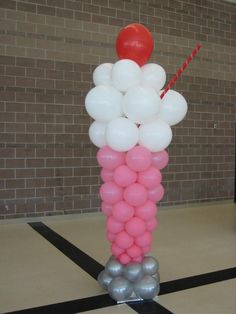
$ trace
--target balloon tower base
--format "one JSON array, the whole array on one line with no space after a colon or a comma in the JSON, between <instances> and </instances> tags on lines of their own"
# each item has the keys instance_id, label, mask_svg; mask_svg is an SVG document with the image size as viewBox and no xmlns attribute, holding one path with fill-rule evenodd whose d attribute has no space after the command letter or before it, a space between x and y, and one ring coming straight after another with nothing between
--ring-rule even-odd
<instances>
[{"instance_id":1,"label":"balloon tower base","mask_svg":"<svg viewBox=\"0 0 236 314\"><path fill-rule=\"evenodd\" d=\"M121 264L116 258L112 256L107 262L104 270L99 274L98 279L99 284L109 293L110 297L119 303L140 301L152 299L158 295L160 288L160 278L158 270L159 266L158 261L153 257L149 256L145 256L141 263L132 263L125 265Z\"/></svg>"}]
</instances>

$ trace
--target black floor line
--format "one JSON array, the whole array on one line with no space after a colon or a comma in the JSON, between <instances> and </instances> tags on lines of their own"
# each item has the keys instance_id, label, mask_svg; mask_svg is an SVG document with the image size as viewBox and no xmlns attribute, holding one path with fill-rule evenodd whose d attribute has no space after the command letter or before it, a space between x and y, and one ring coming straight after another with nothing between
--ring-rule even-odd
<instances>
[{"instance_id":1,"label":"black floor line","mask_svg":"<svg viewBox=\"0 0 236 314\"><path fill-rule=\"evenodd\" d=\"M29 223L30 226L53 245L65 255L74 262L91 276L96 280L98 275L105 267L99 263L75 246L51 229L42 222L37 222L33 223ZM85 300L89 300L88 304L92 299L81 299L82 304L79 300L71 301L72 303L65 302L53 305L46 306L46 312L37 312L38 308L28 310L32 312L20 312L23 313L76 313L76 312L73 312L75 306L77 307L77 313L82 312L87 311L86 306L84 311ZM134 303L127 302L127 305L133 308L137 313L144 314L155 314L158 308L158 313L171 313L166 309L153 300L148 301L150 302L138 302ZM105 298L103 294L102 296L95 296L95 305L97 301L97 308L104 307L117 304L107 294ZM55 307L61 306L61 310L64 309L64 304L68 305L68 310L73 306L72 312L57 312L53 312ZM45 307L40 307L39 309L43 309ZM100 297L101 299L102 302L100 302ZM104 302L104 297L105 299L106 302ZM89 303L87 306L90 307ZM91 308L91 310L95 308Z\"/></svg>"},{"instance_id":2,"label":"black floor line","mask_svg":"<svg viewBox=\"0 0 236 314\"><path fill-rule=\"evenodd\" d=\"M158 303L152 300L153 301L147 301L135 303L129 303L129 306L138 313L143 314L174 314L162 306Z\"/></svg>"},{"instance_id":3,"label":"black floor line","mask_svg":"<svg viewBox=\"0 0 236 314\"><path fill-rule=\"evenodd\" d=\"M103 294L105 295L100 295L81 299L68 301L54 304L46 305L38 307L20 310L12 312L4 313L7 314L62 314L71 314L84 312L115 305L118 304L113 300L112 300L108 294Z\"/></svg>"},{"instance_id":4,"label":"black floor line","mask_svg":"<svg viewBox=\"0 0 236 314\"><path fill-rule=\"evenodd\" d=\"M6 314L69 314L80 313L84 312L103 308L111 306L117 305L116 301L110 298L109 294L103 294L105 295L100 295L86 298L68 301L54 304L46 305L38 307L26 309L5 313ZM140 302L129 302L126 304L138 313L143 314L171 314L171 312L159 304L152 300L148 301Z\"/></svg>"},{"instance_id":5,"label":"black floor line","mask_svg":"<svg viewBox=\"0 0 236 314\"><path fill-rule=\"evenodd\" d=\"M53 245L71 260L75 263L91 276L96 280L98 275L105 267L99 263L88 255L75 246L51 229L42 222L36 222L34 223L29 223L30 226ZM63 314L78 313L101 308L116 305L116 302L110 298L109 294L105 294L92 297L54 304L12 312L10 313L20 313L25 314L30 313L34 314L43 313ZM236 267L227 269L189 277L161 283L160 291L159 295L162 295L209 284L231 279L236 278ZM148 301L138 302L127 302L126 304L138 313L143 314L154 314L158 313L163 314L167 314L171 312L153 300Z\"/></svg>"},{"instance_id":6,"label":"black floor line","mask_svg":"<svg viewBox=\"0 0 236 314\"><path fill-rule=\"evenodd\" d=\"M213 272L198 275L180 279L175 280L166 282L160 284L160 291L159 295L162 295L175 292L192 288L210 284L235 278L236 278L236 267L232 267L234 268L230 268Z\"/></svg>"},{"instance_id":7,"label":"black floor line","mask_svg":"<svg viewBox=\"0 0 236 314\"><path fill-rule=\"evenodd\" d=\"M57 233L41 222L36 222L32 223L29 223L30 226L59 250L71 260L75 263L92 277L96 279L101 271L104 269L104 266L99 263L68 241L61 236Z\"/></svg>"}]
</instances>

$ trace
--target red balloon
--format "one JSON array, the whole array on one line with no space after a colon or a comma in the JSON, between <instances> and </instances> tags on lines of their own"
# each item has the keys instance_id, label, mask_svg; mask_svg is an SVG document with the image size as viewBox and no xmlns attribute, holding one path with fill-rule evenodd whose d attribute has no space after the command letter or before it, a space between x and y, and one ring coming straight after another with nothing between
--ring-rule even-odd
<instances>
[{"instance_id":1,"label":"red balloon","mask_svg":"<svg viewBox=\"0 0 236 314\"><path fill-rule=\"evenodd\" d=\"M154 42L150 32L144 25L136 23L128 25L122 29L119 33L117 37L116 44L116 51L119 59L131 59L137 63L141 66L145 64L150 57L154 46Z\"/></svg>"}]
</instances>

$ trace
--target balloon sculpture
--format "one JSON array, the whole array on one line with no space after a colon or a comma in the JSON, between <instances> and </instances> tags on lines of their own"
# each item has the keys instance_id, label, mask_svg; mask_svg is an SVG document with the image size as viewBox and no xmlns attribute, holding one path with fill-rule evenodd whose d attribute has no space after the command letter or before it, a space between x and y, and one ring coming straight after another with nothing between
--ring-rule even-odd
<instances>
[{"instance_id":1,"label":"balloon sculpture","mask_svg":"<svg viewBox=\"0 0 236 314\"><path fill-rule=\"evenodd\" d=\"M162 91L166 78L166 72L160 65L153 63L145 64L153 51L153 40L149 31L143 25L135 23L124 27L117 36L116 47L117 53L120 60L113 64L105 63L98 66L93 73L93 79L95 87L90 90L85 99L85 105L88 113L94 120L89 129L89 136L92 142L98 147L97 160L101 168L101 178L103 182L100 189L101 205L102 212L106 215L107 238L111 245L112 256L108 261L104 270L98 275L98 280L102 287L106 289L113 299L120 302L135 299L152 299L159 293L159 284L158 261L153 257L144 255L151 251L152 233L157 226L157 208L156 203L160 201L164 194L164 189L161 183L162 177L160 170L168 165L168 154L166 150L172 139L172 126L178 123L185 117L187 110L187 103L183 96L170 88L170 83L167 90ZM172 81L174 82L200 48L197 47Z\"/></svg>"}]
</instances>

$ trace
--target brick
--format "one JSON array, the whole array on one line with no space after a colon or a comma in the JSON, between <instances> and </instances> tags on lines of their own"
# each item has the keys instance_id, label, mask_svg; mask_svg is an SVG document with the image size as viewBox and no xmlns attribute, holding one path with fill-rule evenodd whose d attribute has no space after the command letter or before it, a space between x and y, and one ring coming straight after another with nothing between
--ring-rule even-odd
<instances>
[{"instance_id":1,"label":"brick","mask_svg":"<svg viewBox=\"0 0 236 314\"><path fill-rule=\"evenodd\" d=\"M6 132L12 133L17 132L25 132L25 125L21 123L6 123L6 127L5 128Z\"/></svg>"},{"instance_id":2,"label":"brick","mask_svg":"<svg viewBox=\"0 0 236 314\"><path fill-rule=\"evenodd\" d=\"M36 134L36 142L39 143L54 143L54 135L50 134L51 135L47 134Z\"/></svg>"},{"instance_id":3,"label":"brick","mask_svg":"<svg viewBox=\"0 0 236 314\"><path fill-rule=\"evenodd\" d=\"M25 58L17 57L16 60L16 64L17 66L28 67L34 67L35 65L35 60L30 58Z\"/></svg>"},{"instance_id":4,"label":"brick","mask_svg":"<svg viewBox=\"0 0 236 314\"><path fill-rule=\"evenodd\" d=\"M53 211L54 207L54 206L53 202L44 202L42 203L37 203L36 206L36 211L40 213L41 216L43 212L48 212ZM52 216L52 213L51 214Z\"/></svg>"},{"instance_id":5,"label":"brick","mask_svg":"<svg viewBox=\"0 0 236 314\"><path fill-rule=\"evenodd\" d=\"M32 124L27 124L26 127L26 131L30 133L43 133L45 132L45 128L44 124L36 123L30 123Z\"/></svg>"},{"instance_id":6,"label":"brick","mask_svg":"<svg viewBox=\"0 0 236 314\"><path fill-rule=\"evenodd\" d=\"M8 0L2 0L0 3L0 7L3 8L15 10L16 8L16 1Z\"/></svg>"},{"instance_id":7,"label":"brick","mask_svg":"<svg viewBox=\"0 0 236 314\"><path fill-rule=\"evenodd\" d=\"M16 135L16 142L19 143L34 143L35 141L35 136L32 134L23 133L19 133L17 134Z\"/></svg>"},{"instance_id":8,"label":"brick","mask_svg":"<svg viewBox=\"0 0 236 314\"><path fill-rule=\"evenodd\" d=\"M34 169L16 169L16 178L30 178L34 177L34 171L35 173Z\"/></svg>"},{"instance_id":9,"label":"brick","mask_svg":"<svg viewBox=\"0 0 236 314\"><path fill-rule=\"evenodd\" d=\"M11 158L15 157L15 149L13 148L0 148L0 154L1 158Z\"/></svg>"},{"instance_id":10,"label":"brick","mask_svg":"<svg viewBox=\"0 0 236 314\"><path fill-rule=\"evenodd\" d=\"M47 0L47 5L54 7L59 7L64 8L65 4L65 0Z\"/></svg>"},{"instance_id":11,"label":"brick","mask_svg":"<svg viewBox=\"0 0 236 314\"><path fill-rule=\"evenodd\" d=\"M9 133L0 133L0 143L11 143L15 142L15 134L11 133L7 132Z\"/></svg>"},{"instance_id":12,"label":"brick","mask_svg":"<svg viewBox=\"0 0 236 314\"><path fill-rule=\"evenodd\" d=\"M54 95L51 95L46 93L44 94L37 94L36 97L36 102L39 103L54 103Z\"/></svg>"},{"instance_id":13,"label":"brick","mask_svg":"<svg viewBox=\"0 0 236 314\"><path fill-rule=\"evenodd\" d=\"M26 179L26 188L34 188L43 187L44 185L44 179L42 178L43 179L37 178L33 179Z\"/></svg>"},{"instance_id":14,"label":"brick","mask_svg":"<svg viewBox=\"0 0 236 314\"><path fill-rule=\"evenodd\" d=\"M70 168L55 168L55 176L61 177L65 177L72 176L72 169Z\"/></svg>"},{"instance_id":15,"label":"brick","mask_svg":"<svg viewBox=\"0 0 236 314\"><path fill-rule=\"evenodd\" d=\"M37 8L37 13L39 14L46 15L55 16L56 12L56 9L55 8L50 6L38 5Z\"/></svg>"},{"instance_id":16,"label":"brick","mask_svg":"<svg viewBox=\"0 0 236 314\"><path fill-rule=\"evenodd\" d=\"M73 202L70 200L66 200L62 202L57 202L56 205L56 210L66 210L66 213L68 209L72 209L73 207Z\"/></svg>"},{"instance_id":17,"label":"brick","mask_svg":"<svg viewBox=\"0 0 236 314\"><path fill-rule=\"evenodd\" d=\"M35 189L17 189L16 192L16 197L19 198L28 198L35 197Z\"/></svg>"},{"instance_id":18,"label":"brick","mask_svg":"<svg viewBox=\"0 0 236 314\"><path fill-rule=\"evenodd\" d=\"M64 96L65 95L56 95L55 98L55 102L59 104L71 104L72 102L72 96L68 95Z\"/></svg>"},{"instance_id":19,"label":"brick","mask_svg":"<svg viewBox=\"0 0 236 314\"><path fill-rule=\"evenodd\" d=\"M39 123L53 123L54 121L54 116L51 114L37 114L36 117L36 121Z\"/></svg>"},{"instance_id":20,"label":"brick","mask_svg":"<svg viewBox=\"0 0 236 314\"><path fill-rule=\"evenodd\" d=\"M53 133L51 134L59 133L63 133L64 129L63 125L61 124L62 125L54 124L48 124L50 125L46 125L46 133L48 134Z\"/></svg>"},{"instance_id":21,"label":"brick","mask_svg":"<svg viewBox=\"0 0 236 314\"><path fill-rule=\"evenodd\" d=\"M120 18L109 17L109 24L112 25L122 27L123 25L123 20Z\"/></svg>"},{"instance_id":22,"label":"brick","mask_svg":"<svg viewBox=\"0 0 236 314\"><path fill-rule=\"evenodd\" d=\"M16 158L31 158L35 157L35 149L33 148L19 148L19 146L16 150Z\"/></svg>"},{"instance_id":23,"label":"brick","mask_svg":"<svg viewBox=\"0 0 236 314\"><path fill-rule=\"evenodd\" d=\"M38 15L34 13L27 13L26 19L28 20L26 21L32 23L37 24L45 24L45 16ZM39 1L37 1L37 4L39 4Z\"/></svg>"},{"instance_id":24,"label":"brick","mask_svg":"<svg viewBox=\"0 0 236 314\"><path fill-rule=\"evenodd\" d=\"M0 178L2 179L6 178L4 179L13 178L14 178L14 170L6 169L0 169Z\"/></svg>"},{"instance_id":25,"label":"brick","mask_svg":"<svg viewBox=\"0 0 236 314\"><path fill-rule=\"evenodd\" d=\"M90 200L77 200L79 201L75 201L75 208L77 209L81 209L90 208Z\"/></svg>"},{"instance_id":26,"label":"brick","mask_svg":"<svg viewBox=\"0 0 236 314\"><path fill-rule=\"evenodd\" d=\"M27 12L31 12L35 13L36 11L36 5L32 3L27 3L19 2L18 0L17 5L17 10Z\"/></svg>"},{"instance_id":27,"label":"brick","mask_svg":"<svg viewBox=\"0 0 236 314\"><path fill-rule=\"evenodd\" d=\"M62 9L58 8L57 10L56 8L56 16L64 18L72 19L74 15L74 12L71 10L66 9Z\"/></svg>"},{"instance_id":28,"label":"brick","mask_svg":"<svg viewBox=\"0 0 236 314\"><path fill-rule=\"evenodd\" d=\"M92 23L107 24L108 24L108 20L109 21L107 16L102 16L95 14L93 14L92 17Z\"/></svg>"},{"instance_id":29,"label":"brick","mask_svg":"<svg viewBox=\"0 0 236 314\"><path fill-rule=\"evenodd\" d=\"M39 88L54 88L54 82L53 80L43 79L37 79L36 82L36 87Z\"/></svg>"},{"instance_id":30,"label":"brick","mask_svg":"<svg viewBox=\"0 0 236 314\"><path fill-rule=\"evenodd\" d=\"M48 188L48 187L46 188L37 188L36 193L36 197L50 197L51 195L51 198L54 194L54 192L53 188Z\"/></svg>"},{"instance_id":31,"label":"brick","mask_svg":"<svg viewBox=\"0 0 236 314\"><path fill-rule=\"evenodd\" d=\"M35 115L32 113L16 113L16 122L34 122L35 120Z\"/></svg>"},{"instance_id":32,"label":"brick","mask_svg":"<svg viewBox=\"0 0 236 314\"><path fill-rule=\"evenodd\" d=\"M13 190L0 190L0 199L7 200L5 199L10 199L14 198L15 194L15 191Z\"/></svg>"},{"instance_id":33,"label":"brick","mask_svg":"<svg viewBox=\"0 0 236 314\"><path fill-rule=\"evenodd\" d=\"M36 177L53 177L54 175L54 169L52 168L43 168L41 169L36 169Z\"/></svg>"},{"instance_id":34,"label":"brick","mask_svg":"<svg viewBox=\"0 0 236 314\"><path fill-rule=\"evenodd\" d=\"M6 75L25 76L25 68L13 66L6 66Z\"/></svg>"},{"instance_id":35,"label":"brick","mask_svg":"<svg viewBox=\"0 0 236 314\"><path fill-rule=\"evenodd\" d=\"M91 15L90 13L86 13L77 11L75 11L75 19L80 21L84 21L91 22Z\"/></svg>"},{"instance_id":36,"label":"brick","mask_svg":"<svg viewBox=\"0 0 236 314\"><path fill-rule=\"evenodd\" d=\"M15 65L16 61L16 58L15 57L7 56L0 56L0 64L7 65Z\"/></svg>"},{"instance_id":37,"label":"brick","mask_svg":"<svg viewBox=\"0 0 236 314\"><path fill-rule=\"evenodd\" d=\"M54 61L48 60L40 60L40 59L36 61L36 64L37 68L43 68L50 69L54 69L54 63L55 65Z\"/></svg>"},{"instance_id":38,"label":"brick","mask_svg":"<svg viewBox=\"0 0 236 314\"><path fill-rule=\"evenodd\" d=\"M27 48L26 52L26 56L32 58L44 58L45 56L45 51L43 49L33 48Z\"/></svg>"},{"instance_id":39,"label":"brick","mask_svg":"<svg viewBox=\"0 0 236 314\"><path fill-rule=\"evenodd\" d=\"M51 79L63 79L63 71L51 70L46 70L46 78ZM66 76L65 79L67 79Z\"/></svg>"},{"instance_id":40,"label":"brick","mask_svg":"<svg viewBox=\"0 0 236 314\"><path fill-rule=\"evenodd\" d=\"M42 159L27 159L26 162L26 167L29 168L37 168L44 167L44 160Z\"/></svg>"},{"instance_id":41,"label":"brick","mask_svg":"<svg viewBox=\"0 0 236 314\"><path fill-rule=\"evenodd\" d=\"M30 78L20 77L16 77L16 86L29 87L35 87L35 80Z\"/></svg>"},{"instance_id":42,"label":"brick","mask_svg":"<svg viewBox=\"0 0 236 314\"><path fill-rule=\"evenodd\" d=\"M101 15L110 16L115 16L116 14L116 9L112 8L105 7L101 7Z\"/></svg>"},{"instance_id":43,"label":"brick","mask_svg":"<svg viewBox=\"0 0 236 314\"><path fill-rule=\"evenodd\" d=\"M64 160L61 158L49 158L51 159L47 159L46 162L46 167L63 167L64 165Z\"/></svg>"},{"instance_id":44,"label":"brick","mask_svg":"<svg viewBox=\"0 0 236 314\"><path fill-rule=\"evenodd\" d=\"M16 179L12 180L6 180L6 188L9 189L24 188L25 186L25 181L22 179Z\"/></svg>"}]
</instances>

